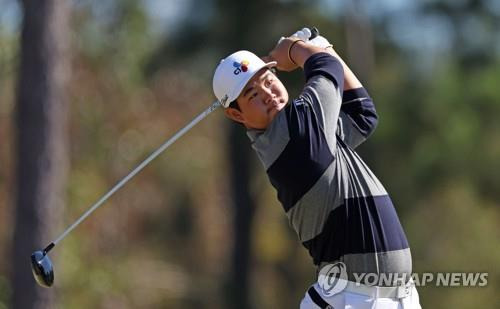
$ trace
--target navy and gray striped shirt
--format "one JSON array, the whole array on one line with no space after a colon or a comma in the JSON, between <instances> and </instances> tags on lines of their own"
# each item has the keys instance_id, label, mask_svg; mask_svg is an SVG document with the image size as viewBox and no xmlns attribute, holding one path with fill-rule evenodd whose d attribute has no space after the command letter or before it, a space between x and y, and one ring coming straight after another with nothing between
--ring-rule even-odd
<instances>
[{"instance_id":1,"label":"navy and gray striped shirt","mask_svg":"<svg viewBox=\"0 0 500 309\"><path fill-rule=\"evenodd\" d=\"M265 131L251 130L247 132L274 188L291 224L303 245L308 249L315 265L319 266L325 263L340 261L345 263L350 281L354 279L353 273L386 273L411 274L411 254L407 240L391 200L381 183L354 150L359 145L373 132L377 123L377 117L372 100L364 88L342 91L344 78L342 65L336 58L326 53L319 53L309 57L304 66L306 84L300 96L280 111Z\"/></svg>"}]
</instances>

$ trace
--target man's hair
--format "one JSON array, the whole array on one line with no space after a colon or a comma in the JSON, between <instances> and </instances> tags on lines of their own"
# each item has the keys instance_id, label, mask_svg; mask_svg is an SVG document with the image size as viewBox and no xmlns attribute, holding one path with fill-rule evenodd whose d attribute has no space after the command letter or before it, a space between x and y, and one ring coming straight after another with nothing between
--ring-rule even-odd
<instances>
[{"instance_id":1,"label":"man's hair","mask_svg":"<svg viewBox=\"0 0 500 309\"><path fill-rule=\"evenodd\" d=\"M229 105L228 108L233 108L239 110L237 111L241 111L241 110L237 102L237 100L232 101Z\"/></svg>"},{"instance_id":2,"label":"man's hair","mask_svg":"<svg viewBox=\"0 0 500 309\"><path fill-rule=\"evenodd\" d=\"M232 101L229 105L228 108L232 108L236 109L241 112L241 110L238 103L237 104L237 100ZM231 121L244 127L244 126L241 122L231 119Z\"/></svg>"}]
</instances>

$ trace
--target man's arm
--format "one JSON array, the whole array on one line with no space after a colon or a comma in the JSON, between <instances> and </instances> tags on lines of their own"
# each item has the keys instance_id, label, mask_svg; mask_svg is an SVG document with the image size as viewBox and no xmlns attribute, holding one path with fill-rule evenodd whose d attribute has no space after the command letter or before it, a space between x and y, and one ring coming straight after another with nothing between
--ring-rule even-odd
<instances>
[{"instance_id":1,"label":"man's arm","mask_svg":"<svg viewBox=\"0 0 500 309\"><path fill-rule=\"evenodd\" d=\"M341 63L344 70L344 89L340 115L339 114L340 122L339 134L345 143L351 147L355 148L365 141L376 128L378 121L378 116L372 99L350 68L336 52L332 47L327 47L326 51L337 58Z\"/></svg>"},{"instance_id":2,"label":"man's arm","mask_svg":"<svg viewBox=\"0 0 500 309\"><path fill-rule=\"evenodd\" d=\"M339 118L339 127L337 132L345 143L354 148L366 140L376 127L378 119L373 102L369 95L355 75L349 67L332 47L324 48L313 46L299 40L291 38L287 38L282 41L269 55L278 62L278 70L291 71L299 67L303 68L307 60L314 54L327 52L334 57L341 63L344 75L343 79L343 83L337 81L337 86L343 85L342 90L344 90Z\"/></svg>"},{"instance_id":3,"label":"man's arm","mask_svg":"<svg viewBox=\"0 0 500 309\"><path fill-rule=\"evenodd\" d=\"M339 120L340 121L338 133L344 142L354 149L362 143L372 134L376 127L378 122L378 117L373 102L365 88L361 88L363 87L344 91Z\"/></svg>"},{"instance_id":4,"label":"man's arm","mask_svg":"<svg viewBox=\"0 0 500 309\"><path fill-rule=\"evenodd\" d=\"M339 117L342 101L342 95L344 79L344 73L342 65L336 57L326 52L324 48L307 44L302 41L295 40L288 38L281 41L270 54L273 60L277 60L277 66L279 70L290 71L302 66L305 75L306 83L301 93L297 99L290 102L292 107L297 106L298 110L302 110L306 113L310 113L306 118L307 123L310 118L316 127L317 132L323 131L331 150L335 150L337 142L336 139L339 121ZM304 109L300 106L306 106L313 107Z\"/></svg>"},{"instance_id":5,"label":"man's arm","mask_svg":"<svg viewBox=\"0 0 500 309\"><path fill-rule=\"evenodd\" d=\"M336 89L342 93L344 86L344 75L343 66L340 59L333 53L329 53L323 48L308 44L300 39L291 37L282 39L266 58L265 61L270 61L272 60L277 62L277 69L283 71L293 71L299 67L303 68L306 76L307 83L311 77L318 75L322 75L333 82Z\"/></svg>"},{"instance_id":6,"label":"man's arm","mask_svg":"<svg viewBox=\"0 0 500 309\"><path fill-rule=\"evenodd\" d=\"M344 89L342 90L346 91L351 89L355 89L363 87L361 83L349 67L332 47L329 47L324 50L327 52L338 59L342 65L344 72Z\"/></svg>"},{"instance_id":7,"label":"man's arm","mask_svg":"<svg viewBox=\"0 0 500 309\"><path fill-rule=\"evenodd\" d=\"M265 61L272 60L277 61L277 69L281 71L293 71L299 67L304 68L304 65L307 59L314 54L322 52L325 52L325 49L307 44L302 40L297 38L285 38L281 40L269 54L269 57L264 57Z\"/></svg>"}]
</instances>

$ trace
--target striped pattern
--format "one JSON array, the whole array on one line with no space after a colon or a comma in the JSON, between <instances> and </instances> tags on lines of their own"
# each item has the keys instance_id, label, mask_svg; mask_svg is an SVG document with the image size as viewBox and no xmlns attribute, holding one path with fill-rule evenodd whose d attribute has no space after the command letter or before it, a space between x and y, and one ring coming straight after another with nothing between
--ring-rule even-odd
<instances>
[{"instance_id":1,"label":"striped pattern","mask_svg":"<svg viewBox=\"0 0 500 309\"><path fill-rule=\"evenodd\" d=\"M348 275L352 277L352 272L388 272L411 273L411 256L406 238L391 200L383 186L353 149L359 145L372 133L378 121L373 102L364 88L342 92L343 72L340 62L328 54L322 52L309 58L305 64L306 84L300 96L284 108L265 131L248 131L252 144L267 172L268 176L289 219L304 246L308 249L315 265L338 261L346 263Z\"/></svg>"}]
</instances>

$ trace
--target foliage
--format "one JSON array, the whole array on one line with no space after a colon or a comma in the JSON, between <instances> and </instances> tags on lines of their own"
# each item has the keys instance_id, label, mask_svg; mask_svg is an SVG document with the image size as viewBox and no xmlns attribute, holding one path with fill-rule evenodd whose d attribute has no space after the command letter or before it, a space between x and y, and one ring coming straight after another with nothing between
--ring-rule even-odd
<instances>
[{"instance_id":1,"label":"foliage","mask_svg":"<svg viewBox=\"0 0 500 309\"><path fill-rule=\"evenodd\" d=\"M451 1L428 1L414 9L421 16L432 15L455 24L466 18L475 18L489 25L484 48L467 48L478 42L463 35L463 27L455 27L450 35L451 47L436 53L401 46L389 37L390 12L372 21L375 40L375 65L373 77L366 82L377 106L381 121L375 135L360 149L360 153L391 193L411 245L415 271L488 271L489 287L468 289L423 287L419 291L423 306L430 308L459 308L494 307L498 285L499 238L500 166L500 105L498 41L498 18L485 9L487 1L459 1L471 5L451 6ZM72 81L70 101L71 169L64 223L57 223L62 230L147 154L213 100L210 77L218 59L232 50L247 48L263 53L270 48L278 37L304 25L317 25L343 56L346 52L344 15L322 10L322 1L257 1L253 4L228 1L191 1L190 15L203 2L207 17L190 19L160 40L151 32L149 19L140 1L107 1L99 8L112 14L97 14L94 2L81 1L74 4L72 21L73 41ZM204 121L146 169L73 233L53 255L56 267L56 288L62 308L188 308L193 307L218 308L223 306L223 284L228 272L232 230L230 202L228 198L228 166L223 135L229 126L220 112ZM252 192L258 203L252 234L251 299L255 307L296 307L306 289L314 280L314 270L306 253L289 227L261 166L254 162L257 176L252 181ZM11 119L15 78L13 74L1 74L0 134L5 146L0 153L3 164L0 173L1 218L9 218L12 188L9 184L13 174ZM7 280L9 265L5 259L0 265L0 308L6 304L10 293ZM0 253L5 257L9 245L12 220L2 219L0 230ZM299 92L302 76L297 73L282 77L293 93ZM16 40L1 34L2 51L16 51ZM422 56L434 57L430 67L421 62ZM1 67L16 67L2 57Z\"/></svg>"}]
</instances>

